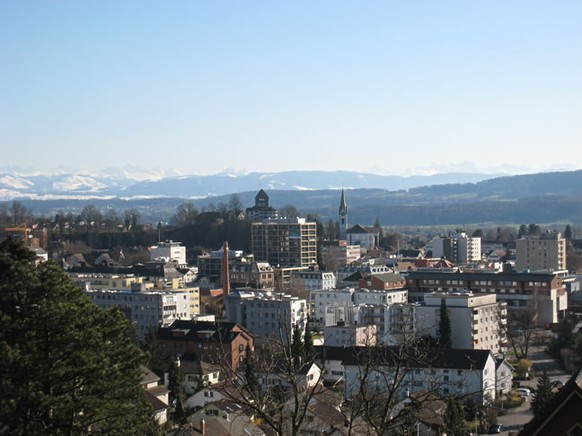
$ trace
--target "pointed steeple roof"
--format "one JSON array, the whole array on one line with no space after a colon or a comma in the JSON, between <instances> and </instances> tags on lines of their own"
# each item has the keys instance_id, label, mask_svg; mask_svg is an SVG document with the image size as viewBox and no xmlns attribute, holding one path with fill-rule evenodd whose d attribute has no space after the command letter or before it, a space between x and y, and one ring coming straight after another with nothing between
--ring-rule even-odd
<instances>
[{"instance_id":1,"label":"pointed steeple roof","mask_svg":"<svg viewBox=\"0 0 582 436\"><path fill-rule=\"evenodd\" d=\"M344 188L342 186L342 191L341 196L339 210L340 215L343 214L347 213L347 204L345 196Z\"/></svg>"}]
</instances>

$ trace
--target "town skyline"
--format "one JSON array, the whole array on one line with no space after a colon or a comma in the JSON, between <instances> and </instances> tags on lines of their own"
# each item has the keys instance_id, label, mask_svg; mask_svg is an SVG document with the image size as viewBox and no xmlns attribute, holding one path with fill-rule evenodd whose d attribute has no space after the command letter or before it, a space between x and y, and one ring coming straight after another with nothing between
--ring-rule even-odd
<instances>
[{"instance_id":1,"label":"town skyline","mask_svg":"<svg viewBox=\"0 0 582 436\"><path fill-rule=\"evenodd\" d=\"M59 168L93 171L130 165L179 175L301 170L347 170L379 174L410 175L459 171L518 174L582 168L580 133L582 59L580 55L582 4L565 0L546 4L471 2L418 3L330 2L275 5L258 2L220 4L177 2L170 4L119 2L82 3L5 2L0 7L0 59L5 67L0 75L0 148L4 166L53 171Z\"/></svg>"}]
</instances>

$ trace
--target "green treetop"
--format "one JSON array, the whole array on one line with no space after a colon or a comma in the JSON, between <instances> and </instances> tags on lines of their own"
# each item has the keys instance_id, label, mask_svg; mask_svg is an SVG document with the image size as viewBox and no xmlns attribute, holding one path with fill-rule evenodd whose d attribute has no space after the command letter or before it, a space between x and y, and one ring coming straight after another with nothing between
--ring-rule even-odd
<instances>
[{"instance_id":1,"label":"green treetop","mask_svg":"<svg viewBox=\"0 0 582 436\"><path fill-rule=\"evenodd\" d=\"M59 266L51 262L35 265L33 255L19 243L9 239L0 244L0 366L0 427L5 434L85 434L90 431L100 431L104 433L152 434L157 431L152 419L152 411L140 386L142 355L131 334L132 326L119 310L103 311L90 301Z\"/></svg>"},{"instance_id":2,"label":"green treetop","mask_svg":"<svg viewBox=\"0 0 582 436\"><path fill-rule=\"evenodd\" d=\"M438 334L438 342L440 346L447 347L451 347L451 325L450 318L447 307L445 298L442 298L441 301L440 314Z\"/></svg>"},{"instance_id":3,"label":"green treetop","mask_svg":"<svg viewBox=\"0 0 582 436\"><path fill-rule=\"evenodd\" d=\"M531 407L534 413L534 416L538 416L545 411L546 407L553 397L554 395L552 391L551 383L550 379L547 375L546 369L544 369L543 374L539 377L537 385L537 390L533 397L533 399L531 403Z\"/></svg>"}]
</instances>

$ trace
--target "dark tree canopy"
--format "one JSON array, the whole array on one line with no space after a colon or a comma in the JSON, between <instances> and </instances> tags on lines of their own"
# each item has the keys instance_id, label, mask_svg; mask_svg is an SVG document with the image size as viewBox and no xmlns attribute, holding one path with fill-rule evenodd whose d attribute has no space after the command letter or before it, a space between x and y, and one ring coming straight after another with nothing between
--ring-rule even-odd
<instances>
[{"instance_id":1,"label":"dark tree canopy","mask_svg":"<svg viewBox=\"0 0 582 436\"><path fill-rule=\"evenodd\" d=\"M539 378L537 385L537 390L532 400L531 407L534 413L534 416L538 416L545 411L547 406L553 397L554 395L552 391L551 382L548 376L545 367L542 374Z\"/></svg>"},{"instance_id":2,"label":"dark tree canopy","mask_svg":"<svg viewBox=\"0 0 582 436\"><path fill-rule=\"evenodd\" d=\"M441 301L440 314L438 334L438 342L440 346L447 347L451 347L451 322L446 303L446 299L442 297Z\"/></svg>"},{"instance_id":3,"label":"dark tree canopy","mask_svg":"<svg viewBox=\"0 0 582 436\"><path fill-rule=\"evenodd\" d=\"M0 366L0 427L4 434L84 434L90 431L100 430L106 434L115 433L151 434L156 431L151 417L152 413L140 386L142 355L131 334L132 326L120 311L103 311L90 301L59 266L50 262L36 266L27 249L14 241L6 240L0 244Z\"/></svg>"}]
</instances>

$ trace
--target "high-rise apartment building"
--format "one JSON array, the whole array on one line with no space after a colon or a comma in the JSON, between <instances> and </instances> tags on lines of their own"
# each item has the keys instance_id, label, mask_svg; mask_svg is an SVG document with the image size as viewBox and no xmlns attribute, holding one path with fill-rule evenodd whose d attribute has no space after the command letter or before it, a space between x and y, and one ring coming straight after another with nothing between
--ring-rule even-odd
<instances>
[{"instance_id":1,"label":"high-rise apartment building","mask_svg":"<svg viewBox=\"0 0 582 436\"><path fill-rule=\"evenodd\" d=\"M258 292L240 291L234 290L225 299L225 313L228 320L244 327L255 335L285 340L292 340L293 328L298 327L300 332L304 335L308 315L307 300L285 294L276 294L268 292Z\"/></svg>"},{"instance_id":2,"label":"high-rise apartment building","mask_svg":"<svg viewBox=\"0 0 582 436\"><path fill-rule=\"evenodd\" d=\"M447 236L437 236L432 241L432 256L440 258L443 257L452 262L458 264L463 264L480 261L481 257L481 238L477 237L471 237L463 232L460 233L454 232Z\"/></svg>"},{"instance_id":3,"label":"high-rise apartment building","mask_svg":"<svg viewBox=\"0 0 582 436\"><path fill-rule=\"evenodd\" d=\"M264 220L260 222L253 223L251 227L251 247L256 260L268 262L275 268L279 267L310 266L317 264L317 226L315 222L308 222L303 218L283 218L275 220Z\"/></svg>"},{"instance_id":4,"label":"high-rise apartment building","mask_svg":"<svg viewBox=\"0 0 582 436\"><path fill-rule=\"evenodd\" d=\"M464 292L438 292L426 294L423 303L415 307L416 311L416 330L421 335L426 333L436 337L438 330L438 326L441 315L441 302L444 298L451 325L451 347L465 349L481 349L490 350L495 354L501 351L506 344L505 333L499 324L506 323L507 311L505 302L497 302L495 294L482 295L466 291Z\"/></svg>"},{"instance_id":5,"label":"high-rise apartment building","mask_svg":"<svg viewBox=\"0 0 582 436\"><path fill-rule=\"evenodd\" d=\"M516 241L516 268L518 271L525 270L530 270L534 271L541 270L550 270L558 271L566 269L566 241L559 232L551 232L536 236L529 236L521 238Z\"/></svg>"}]
</instances>

